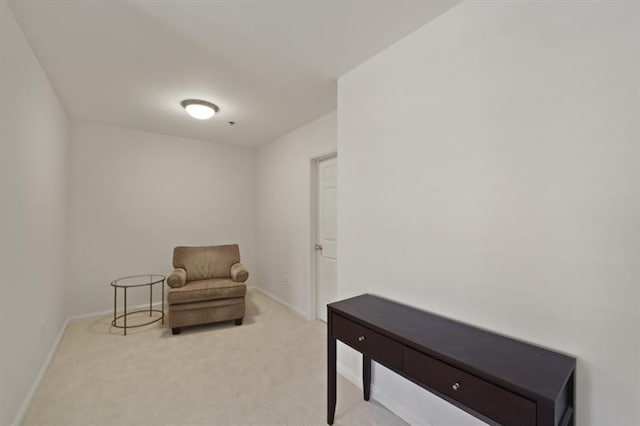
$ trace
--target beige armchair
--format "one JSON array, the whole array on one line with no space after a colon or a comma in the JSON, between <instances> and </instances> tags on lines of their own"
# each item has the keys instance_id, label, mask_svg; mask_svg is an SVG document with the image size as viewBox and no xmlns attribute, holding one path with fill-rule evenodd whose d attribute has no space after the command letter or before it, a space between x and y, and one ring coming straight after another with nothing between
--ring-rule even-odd
<instances>
[{"instance_id":1,"label":"beige armchair","mask_svg":"<svg viewBox=\"0 0 640 426\"><path fill-rule=\"evenodd\" d=\"M173 254L173 265L175 269L167 279L167 284L171 287L168 294L169 322L173 334L179 334L182 327L231 320L235 320L236 325L242 325L245 309L246 282L249 274L240 262L239 248L237 244L229 245L197 247L175 247Z\"/></svg>"}]
</instances>

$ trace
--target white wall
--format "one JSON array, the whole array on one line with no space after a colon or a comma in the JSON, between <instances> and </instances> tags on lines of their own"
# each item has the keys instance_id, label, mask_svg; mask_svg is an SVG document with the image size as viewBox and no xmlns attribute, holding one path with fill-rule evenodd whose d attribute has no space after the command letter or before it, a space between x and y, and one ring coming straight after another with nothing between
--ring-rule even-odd
<instances>
[{"instance_id":1,"label":"white wall","mask_svg":"<svg viewBox=\"0 0 640 426\"><path fill-rule=\"evenodd\" d=\"M311 194L311 159L336 151L336 113L334 112L313 121L258 148L256 159L256 193L257 197L256 210L256 254L259 280L256 285L288 304L304 316L308 316L310 307L310 276L311 214L310 210Z\"/></svg>"},{"instance_id":2,"label":"white wall","mask_svg":"<svg viewBox=\"0 0 640 426\"><path fill-rule=\"evenodd\" d=\"M0 353L0 425L11 425L19 410L66 319L64 281L66 261L65 220L67 200L66 187L66 175L68 131L68 119L44 73L23 36L5 0L0 0L0 272L0 323L3 331Z\"/></svg>"},{"instance_id":3,"label":"white wall","mask_svg":"<svg viewBox=\"0 0 640 426\"><path fill-rule=\"evenodd\" d=\"M339 225L339 288L342 296L371 292L578 356L577 425L640 425L639 359L640 209L639 205L640 109L640 4L636 1L600 2L504 2L466 1L341 78L338 91ZM471 419L433 398L416 398L411 384L377 368L375 388L393 396L404 412L433 424L469 424ZM343 367L356 377L351 359L343 358Z\"/></svg>"},{"instance_id":4,"label":"white wall","mask_svg":"<svg viewBox=\"0 0 640 426\"><path fill-rule=\"evenodd\" d=\"M72 126L70 205L70 260L71 314L75 315L113 309L113 293L109 283L116 278L132 274L155 273L168 274L171 270L172 249L177 245L201 245L236 243L240 245L241 259L250 272L250 284L254 273L254 153L249 149L145 132L73 121ZM130 293L131 303L144 302L148 296L143 292L136 298Z\"/></svg>"}]
</instances>

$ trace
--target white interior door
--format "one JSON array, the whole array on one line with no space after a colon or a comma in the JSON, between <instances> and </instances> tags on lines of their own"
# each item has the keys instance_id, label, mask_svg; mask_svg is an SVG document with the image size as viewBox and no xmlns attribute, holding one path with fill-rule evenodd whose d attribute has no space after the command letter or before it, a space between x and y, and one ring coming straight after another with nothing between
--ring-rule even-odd
<instances>
[{"instance_id":1,"label":"white interior door","mask_svg":"<svg viewBox=\"0 0 640 426\"><path fill-rule=\"evenodd\" d=\"M315 245L316 271L316 305L317 318L327 321L326 305L337 299L337 157L332 157L318 162L317 173L317 215L317 240Z\"/></svg>"}]
</instances>

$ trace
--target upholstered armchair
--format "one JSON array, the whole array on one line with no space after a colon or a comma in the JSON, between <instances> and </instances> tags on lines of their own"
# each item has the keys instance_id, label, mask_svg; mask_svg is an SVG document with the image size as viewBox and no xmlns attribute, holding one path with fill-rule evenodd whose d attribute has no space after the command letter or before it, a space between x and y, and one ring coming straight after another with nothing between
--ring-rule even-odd
<instances>
[{"instance_id":1,"label":"upholstered armchair","mask_svg":"<svg viewBox=\"0 0 640 426\"><path fill-rule=\"evenodd\" d=\"M169 322L173 334L179 334L182 327L231 320L235 320L235 325L241 325L245 312L246 281L248 277L248 272L240 262L239 248L237 244L229 245L197 247L175 247L173 254L173 264L174 270L167 279L167 284L171 287L168 294Z\"/></svg>"}]
</instances>

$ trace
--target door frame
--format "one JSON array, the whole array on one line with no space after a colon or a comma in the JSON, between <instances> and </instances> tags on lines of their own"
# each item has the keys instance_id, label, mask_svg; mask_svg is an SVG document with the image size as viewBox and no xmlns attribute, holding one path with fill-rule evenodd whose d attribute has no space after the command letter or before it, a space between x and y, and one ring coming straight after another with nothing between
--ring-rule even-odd
<instances>
[{"instance_id":1,"label":"door frame","mask_svg":"<svg viewBox=\"0 0 640 426\"><path fill-rule=\"evenodd\" d=\"M320 162L332 158L337 158L337 151L332 151L324 154L315 156L310 159L310 238L309 250L310 262L310 281L309 320L319 319L317 309L317 293L318 289L317 276L317 263L315 246L318 235L318 198L319 194L318 187L318 170Z\"/></svg>"}]
</instances>

